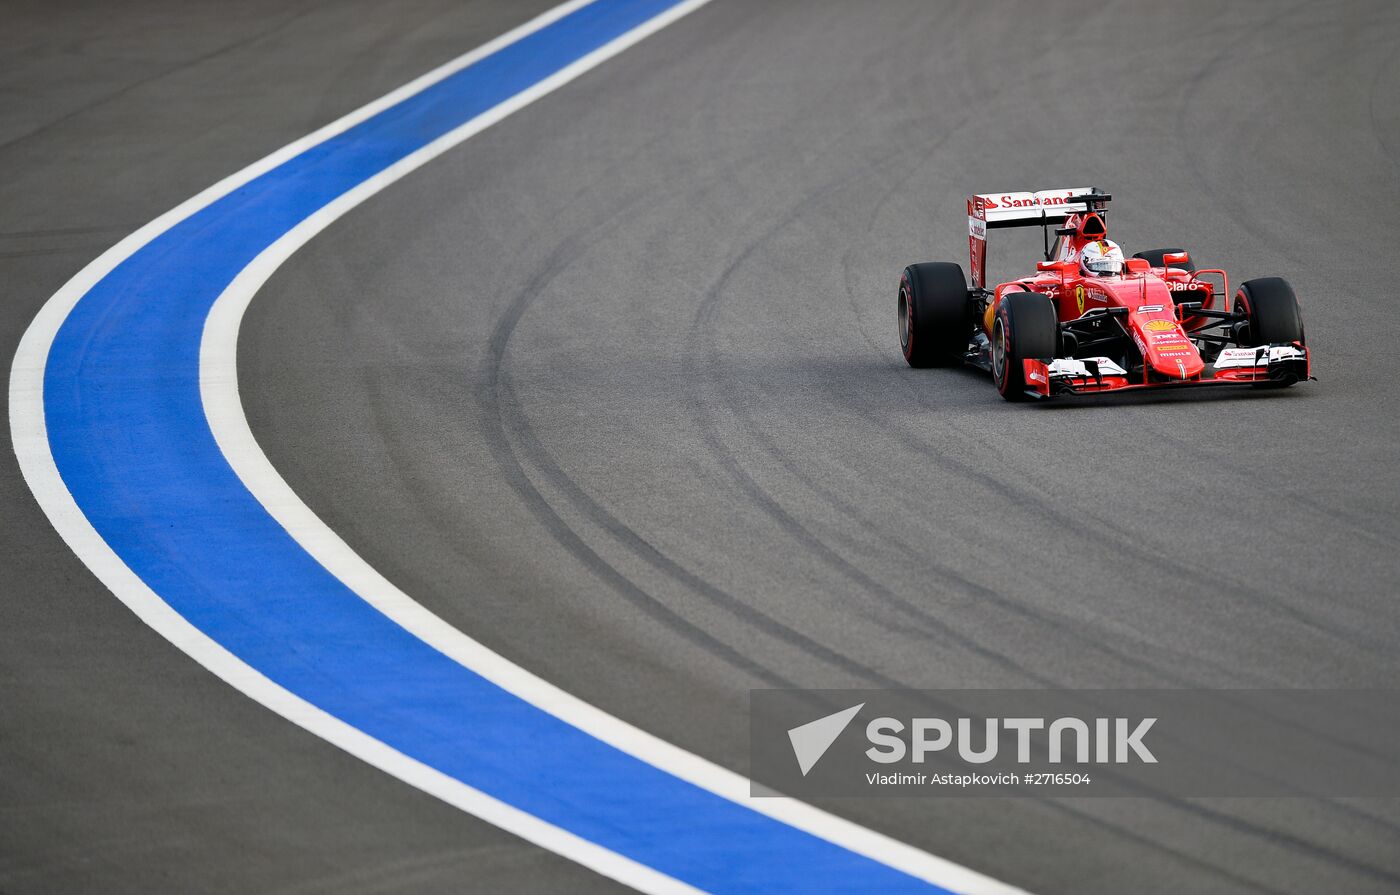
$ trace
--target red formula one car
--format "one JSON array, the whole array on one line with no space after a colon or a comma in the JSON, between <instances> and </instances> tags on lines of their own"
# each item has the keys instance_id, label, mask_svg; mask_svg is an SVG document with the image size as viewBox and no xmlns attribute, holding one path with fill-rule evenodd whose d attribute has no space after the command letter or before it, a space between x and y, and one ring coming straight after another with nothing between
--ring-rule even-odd
<instances>
[{"instance_id":1,"label":"red formula one car","mask_svg":"<svg viewBox=\"0 0 1400 895\"><path fill-rule=\"evenodd\" d=\"M1111 196L1093 188L974 195L968 199L971 288L960 265L948 262L915 263L904 270L898 293L899 335L905 358L914 367L969 363L990 371L1000 394L1015 402L1066 394L1239 383L1282 388L1312 377L1301 315L1292 287L1281 278L1258 278L1242 283L1231 302L1228 277L1222 269L1196 269L1187 252L1177 249L1146 250L1126 259L1108 237L1105 212ZM987 231L1024 226L1042 226L1045 255L1034 275L986 286Z\"/></svg>"}]
</instances>

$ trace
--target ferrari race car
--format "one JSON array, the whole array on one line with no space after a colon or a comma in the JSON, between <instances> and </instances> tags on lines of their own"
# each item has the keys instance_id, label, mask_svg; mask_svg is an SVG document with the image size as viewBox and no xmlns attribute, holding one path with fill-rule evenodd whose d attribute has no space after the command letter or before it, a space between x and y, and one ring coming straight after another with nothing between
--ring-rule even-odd
<instances>
[{"instance_id":1,"label":"ferrari race car","mask_svg":"<svg viewBox=\"0 0 1400 895\"><path fill-rule=\"evenodd\" d=\"M1010 402L1062 395L1170 387L1239 384L1282 388L1312 377L1298 300L1287 281L1274 277L1244 281L1230 302L1229 280L1223 269L1196 269L1188 253L1179 249L1144 250L1127 259L1107 237L1106 210L1111 196L1095 188L979 194L968 198L971 287L960 265L946 261L914 264L904 269L898 291L899 337L905 358L913 367L970 364L991 372L998 391ZM986 286L987 233L992 229L1041 226L1045 254L1034 275Z\"/></svg>"}]
</instances>

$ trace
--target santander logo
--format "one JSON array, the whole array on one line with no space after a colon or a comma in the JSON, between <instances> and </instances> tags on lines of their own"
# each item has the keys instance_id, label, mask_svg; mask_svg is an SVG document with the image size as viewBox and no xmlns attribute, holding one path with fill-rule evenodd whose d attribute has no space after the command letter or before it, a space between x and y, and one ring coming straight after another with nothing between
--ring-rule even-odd
<instances>
[{"instance_id":1,"label":"santander logo","mask_svg":"<svg viewBox=\"0 0 1400 895\"><path fill-rule=\"evenodd\" d=\"M1048 196L1041 198L1031 194L1020 196L1009 194L1003 194L998 197L988 196L984 198L985 207L989 209L1000 208L1022 208L1061 205L1067 204L1067 196Z\"/></svg>"}]
</instances>

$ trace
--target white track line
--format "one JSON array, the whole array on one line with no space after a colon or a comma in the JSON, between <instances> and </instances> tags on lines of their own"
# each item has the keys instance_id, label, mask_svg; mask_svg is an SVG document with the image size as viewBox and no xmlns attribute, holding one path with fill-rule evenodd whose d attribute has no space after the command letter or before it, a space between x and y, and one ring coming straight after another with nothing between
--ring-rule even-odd
<instances>
[{"instance_id":1,"label":"white track line","mask_svg":"<svg viewBox=\"0 0 1400 895\"><path fill-rule=\"evenodd\" d=\"M207 418L220 449L250 492L303 548L339 580L389 618L437 650L531 704L645 762L736 803L929 882L968 895L1024 895L1023 891L795 800L750 797L748 779L660 739L581 700L502 657L433 614L376 572L300 500L269 462L249 429L238 391L236 353L241 318L257 291L284 261L328 225L371 196L461 142L558 88L709 1L687 0L401 160L320 209L267 248L221 294L208 316L201 344L200 385ZM22 338L11 370L10 399L12 435L23 475L56 529L79 558L141 619L206 668L247 695L300 726L403 781L529 841L647 893L694 893L696 889L522 812L398 752L311 705L258 673L180 617L127 568L81 513L59 475L46 438L42 389L47 354L60 326L81 297L127 257L182 220L285 161L581 7L591 0L571 0L228 177L132 234L83 269L45 304Z\"/></svg>"}]
</instances>

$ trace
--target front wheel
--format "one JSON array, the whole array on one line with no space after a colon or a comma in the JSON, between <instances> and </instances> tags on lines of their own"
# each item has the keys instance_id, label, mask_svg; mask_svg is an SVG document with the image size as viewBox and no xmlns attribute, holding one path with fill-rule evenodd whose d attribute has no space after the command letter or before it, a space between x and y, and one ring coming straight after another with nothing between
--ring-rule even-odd
<instances>
[{"instance_id":1,"label":"front wheel","mask_svg":"<svg viewBox=\"0 0 1400 895\"><path fill-rule=\"evenodd\" d=\"M1282 278L1271 277L1250 280L1242 283L1234 298L1234 313L1243 319L1245 325L1237 330L1239 343L1247 347L1258 347L1281 343L1306 345L1305 334L1299 304L1291 285ZM1294 381L1292 377L1256 383L1257 388L1280 388L1292 385Z\"/></svg>"},{"instance_id":2,"label":"front wheel","mask_svg":"<svg viewBox=\"0 0 1400 895\"><path fill-rule=\"evenodd\" d=\"M1245 319L1246 325L1240 335L1240 344L1250 347L1281 343L1305 343L1301 312L1296 296L1290 284L1282 278L1269 277L1250 280L1242 283L1235 297L1235 313Z\"/></svg>"},{"instance_id":3,"label":"front wheel","mask_svg":"<svg viewBox=\"0 0 1400 895\"><path fill-rule=\"evenodd\" d=\"M1000 394L1008 401L1025 401L1030 399L1023 361L1029 359L1049 360L1054 356L1057 342L1058 320L1054 305L1048 297L1040 293L1026 291L1005 293L998 304L992 332L992 361L994 381Z\"/></svg>"}]
</instances>

